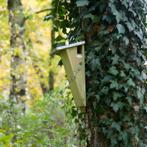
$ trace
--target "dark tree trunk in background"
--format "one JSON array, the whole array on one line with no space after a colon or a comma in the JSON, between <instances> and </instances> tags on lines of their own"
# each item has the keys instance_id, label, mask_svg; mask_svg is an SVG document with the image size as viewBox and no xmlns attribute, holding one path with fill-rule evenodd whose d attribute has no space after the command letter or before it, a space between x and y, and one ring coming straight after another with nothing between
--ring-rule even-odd
<instances>
[{"instance_id":1,"label":"dark tree trunk in background","mask_svg":"<svg viewBox=\"0 0 147 147\"><path fill-rule=\"evenodd\" d=\"M49 90L53 90L54 88L55 79L54 78L54 73L52 69L50 69L49 74ZM52 38L51 42L53 43L55 36L55 34L53 30L51 32L51 40ZM51 63L53 62L51 62L53 58L53 55L50 54L50 62L49 60L50 64L49 64L51 67ZM52 44L51 46L51 50L54 49L54 45Z\"/></svg>"},{"instance_id":2,"label":"dark tree trunk in background","mask_svg":"<svg viewBox=\"0 0 147 147\"><path fill-rule=\"evenodd\" d=\"M10 100L15 104L22 104L22 111L25 112L25 105L26 87L26 61L25 63L26 57L26 52L24 40L24 32L25 30L24 25L25 21L25 17L23 13L23 9L22 5L21 0L8 0L9 21L10 27L10 31L11 35L10 39L11 57L11 74L10 72L11 79L10 96Z\"/></svg>"},{"instance_id":3,"label":"dark tree trunk in background","mask_svg":"<svg viewBox=\"0 0 147 147\"><path fill-rule=\"evenodd\" d=\"M51 71L49 71L49 90L53 90L54 88L54 81L55 83L54 78L54 73L51 69Z\"/></svg>"},{"instance_id":4,"label":"dark tree trunk in background","mask_svg":"<svg viewBox=\"0 0 147 147\"><path fill-rule=\"evenodd\" d=\"M45 86L44 80L42 83L41 79L45 77L43 77L43 72L41 70L38 66L39 65L34 64L36 63L32 61L32 64L36 73L39 78L39 81L41 89L43 94L47 93L49 89L48 87L50 86L46 85Z\"/></svg>"},{"instance_id":5,"label":"dark tree trunk in background","mask_svg":"<svg viewBox=\"0 0 147 147\"><path fill-rule=\"evenodd\" d=\"M44 72L42 71L42 67L41 69L36 61L36 58L38 58L31 49L30 51L29 54L32 58L31 62L32 60L32 65L35 71L37 76L38 76L41 89L43 94L47 93L49 89L49 85L44 83L45 82L41 80L44 79ZM27 43L27 44L30 48L34 47L33 46L31 39L29 39Z\"/></svg>"}]
</instances>

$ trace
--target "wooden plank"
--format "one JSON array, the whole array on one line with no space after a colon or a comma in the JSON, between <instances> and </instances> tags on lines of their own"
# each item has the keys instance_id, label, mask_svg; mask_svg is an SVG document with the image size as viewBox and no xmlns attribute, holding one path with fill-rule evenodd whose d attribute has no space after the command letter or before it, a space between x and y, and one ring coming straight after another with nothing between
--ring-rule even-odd
<instances>
[{"instance_id":1,"label":"wooden plank","mask_svg":"<svg viewBox=\"0 0 147 147\"><path fill-rule=\"evenodd\" d=\"M77 53L77 47L73 47L69 50L62 50L60 53L61 56L63 60L63 65L64 63L65 70L67 74L67 77L69 81L72 93L77 107L85 107L86 105L86 97L85 74L85 69L84 52L84 46L82 47L82 51L81 58Z\"/></svg>"},{"instance_id":2,"label":"wooden plank","mask_svg":"<svg viewBox=\"0 0 147 147\"><path fill-rule=\"evenodd\" d=\"M56 50L57 51L68 49L75 47L80 46L85 44L85 41L81 41L81 42L74 43L67 45L57 47Z\"/></svg>"}]
</instances>

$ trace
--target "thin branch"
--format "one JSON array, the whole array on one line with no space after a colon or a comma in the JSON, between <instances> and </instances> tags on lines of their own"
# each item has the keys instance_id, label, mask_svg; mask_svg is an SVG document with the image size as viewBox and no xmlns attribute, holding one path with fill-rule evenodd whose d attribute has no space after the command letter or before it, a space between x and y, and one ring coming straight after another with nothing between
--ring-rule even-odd
<instances>
[{"instance_id":1,"label":"thin branch","mask_svg":"<svg viewBox=\"0 0 147 147\"><path fill-rule=\"evenodd\" d=\"M47 11L50 11L51 9L52 8L47 8L42 10L41 10L34 12L34 13L27 16L26 17L25 21L26 20L30 18L28 17L34 16L32 15L43 13Z\"/></svg>"},{"instance_id":2,"label":"thin branch","mask_svg":"<svg viewBox=\"0 0 147 147\"><path fill-rule=\"evenodd\" d=\"M52 8L48 8L35 12L35 14L43 13L44 12L52 10L50 9Z\"/></svg>"}]
</instances>

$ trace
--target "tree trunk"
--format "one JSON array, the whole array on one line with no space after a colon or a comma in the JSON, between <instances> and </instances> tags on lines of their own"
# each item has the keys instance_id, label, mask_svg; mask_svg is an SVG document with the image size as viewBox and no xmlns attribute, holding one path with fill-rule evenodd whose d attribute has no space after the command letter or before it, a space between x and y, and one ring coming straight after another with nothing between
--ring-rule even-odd
<instances>
[{"instance_id":1,"label":"tree trunk","mask_svg":"<svg viewBox=\"0 0 147 147\"><path fill-rule=\"evenodd\" d=\"M89 106L87 109L87 124L88 122L87 126L88 124L88 129L90 133L90 137L88 141L87 139L87 147L108 147L107 144L107 143L101 135L100 137L100 134L98 132L98 127L94 124L94 120L95 116L92 116L95 114L93 114L91 109Z\"/></svg>"},{"instance_id":2,"label":"tree trunk","mask_svg":"<svg viewBox=\"0 0 147 147\"><path fill-rule=\"evenodd\" d=\"M49 88L48 89L48 85L47 85L43 82L40 80L45 77L43 77L43 71L42 73L41 68L40 70L37 64L35 64L32 60L32 64L36 73L39 78L39 81L40 85L43 95L48 92Z\"/></svg>"},{"instance_id":3,"label":"tree trunk","mask_svg":"<svg viewBox=\"0 0 147 147\"><path fill-rule=\"evenodd\" d=\"M53 90L54 88L54 81L55 83L54 77L54 73L52 69L49 71L49 90ZM53 30L51 32L51 40L52 38L51 42L53 43L55 38L55 34ZM50 55L50 67L52 63L53 62L51 62L53 58L53 55ZM54 46L52 43L52 46L51 44L53 50Z\"/></svg>"},{"instance_id":4,"label":"tree trunk","mask_svg":"<svg viewBox=\"0 0 147 147\"><path fill-rule=\"evenodd\" d=\"M70 42L80 40L85 40L86 44L85 43L86 83L86 98L87 102L86 121L86 128L79 127L80 138L86 138L88 147L146 147L146 141L145 130L146 122L145 116L146 112L145 110L146 102L146 93L147 88L145 86L146 73L143 65L146 60L145 54L146 48L146 30L145 26L146 18L146 0L125 1L109 0L102 0L98 1L96 0L90 1L74 0L67 3L61 1L58 4L58 0L54 0L52 4L54 8L52 12L55 31L59 28L66 30L67 27L71 28L71 32L67 33ZM79 126L81 126L81 122L85 121L79 116ZM67 17L63 17L63 10ZM62 9L59 9L59 4ZM63 22L61 24L57 22ZM56 41L58 42L58 37Z\"/></svg>"},{"instance_id":5,"label":"tree trunk","mask_svg":"<svg viewBox=\"0 0 147 147\"><path fill-rule=\"evenodd\" d=\"M98 13L101 6L97 6L95 11L91 14L102 18L100 21L92 23L92 19L85 19L82 22L83 30L88 26L90 27L85 31L86 49L86 70L88 74L86 78L87 96L87 124L89 135L87 147L100 147L119 146L117 147L128 146L136 147L146 145L145 127L146 125L145 113L142 106L146 105L146 98L145 94L147 89L146 88L142 77L142 81L137 77L141 77L142 73L146 76L144 70L143 63L145 62L143 56L145 49L141 49L142 41L145 37L145 29L143 25L139 26L142 30L142 40L136 39L136 36L129 33L122 32L121 32L118 27L116 31L114 26L122 26L119 24L117 24L117 17L112 21L103 21L103 17L113 18L114 13L113 8L118 9L119 4L122 5L121 1L118 5L117 0L113 3L110 1L106 1L102 3L105 5L103 13ZM134 72L129 72L129 74L121 75L121 72L128 73L127 65L133 68L133 70L138 72L138 74ZM121 36L121 33L128 38L128 45L124 40L124 44L122 38L117 38L115 35ZM139 133L136 132L132 135L128 130L133 129L138 127ZM91 1L89 6L90 12L94 5ZM123 9L117 11L118 13L123 11L127 14L128 12ZM141 88L142 94L136 96L136 90L138 94ZM112 86L111 80L115 81L117 84ZM133 19L130 15L126 15L129 20ZM125 31L127 32L127 27L122 25ZM109 9L111 8L110 4L114 6L110 12ZM140 16L139 12L134 8L137 14ZM116 93L119 95L116 102L116 98ZM134 124L130 127L128 122ZM116 74L112 67L116 68ZM123 108L117 104L124 105ZM137 6L137 5L134 1L134 6L131 7ZM127 117L129 121L127 122L125 117ZM121 19L122 23L126 21ZM129 83L129 80L132 80L132 83ZM118 60L114 58L118 56ZM125 90L126 86L129 89ZM118 130L122 133L117 133ZM117 109L115 106L118 106L118 111ZM111 38L113 39L111 44ZM124 89L122 90L121 85ZM137 24L137 20L135 23ZM107 32L105 35L105 31ZM111 73L111 69L113 70ZM143 14L142 19L143 21Z\"/></svg>"},{"instance_id":6,"label":"tree trunk","mask_svg":"<svg viewBox=\"0 0 147 147\"><path fill-rule=\"evenodd\" d=\"M53 90L54 88L54 72L51 70L49 73L49 90Z\"/></svg>"},{"instance_id":7,"label":"tree trunk","mask_svg":"<svg viewBox=\"0 0 147 147\"><path fill-rule=\"evenodd\" d=\"M23 9L22 5L21 0L8 0L9 21L10 27L10 31L11 35L10 39L11 55L11 72L10 74L12 82L11 81L10 94L10 101L15 104L22 104L22 111L25 112L25 105L26 87L26 71L25 64L26 56L26 52L24 40L24 32L25 30L24 25L25 21L25 17L23 13Z\"/></svg>"}]
</instances>

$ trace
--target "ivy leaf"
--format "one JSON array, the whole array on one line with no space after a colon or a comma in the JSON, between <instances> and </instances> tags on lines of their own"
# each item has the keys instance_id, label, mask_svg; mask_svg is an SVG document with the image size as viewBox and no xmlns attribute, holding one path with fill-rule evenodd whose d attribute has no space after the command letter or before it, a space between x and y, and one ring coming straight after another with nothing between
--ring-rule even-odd
<instances>
[{"instance_id":1,"label":"ivy leaf","mask_svg":"<svg viewBox=\"0 0 147 147\"><path fill-rule=\"evenodd\" d=\"M142 72L141 75L144 80L147 80L147 74L144 72Z\"/></svg>"},{"instance_id":2,"label":"ivy leaf","mask_svg":"<svg viewBox=\"0 0 147 147\"><path fill-rule=\"evenodd\" d=\"M78 0L77 2L76 0L77 7L81 7L85 6L89 4L89 1L87 0Z\"/></svg>"},{"instance_id":3,"label":"ivy leaf","mask_svg":"<svg viewBox=\"0 0 147 147\"><path fill-rule=\"evenodd\" d=\"M90 14L85 15L83 18L89 18L93 20L94 19L94 15Z\"/></svg>"},{"instance_id":4,"label":"ivy leaf","mask_svg":"<svg viewBox=\"0 0 147 147\"><path fill-rule=\"evenodd\" d=\"M132 98L130 97L126 97L127 100L130 106L132 105Z\"/></svg>"},{"instance_id":5,"label":"ivy leaf","mask_svg":"<svg viewBox=\"0 0 147 147\"><path fill-rule=\"evenodd\" d=\"M129 3L128 5L127 1L122 1L122 3L127 9L129 7Z\"/></svg>"},{"instance_id":6,"label":"ivy leaf","mask_svg":"<svg viewBox=\"0 0 147 147\"><path fill-rule=\"evenodd\" d=\"M126 46L129 45L129 39L126 37L124 37L123 40L124 41Z\"/></svg>"},{"instance_id":7,"label":"ivy leaf","mask_svg":"<svg viewBox=\"0 0 147 147\"><path fill-rule=\"evenodd\" d=\"M111 79L112 81L112 76L110 75L108 75L104 77L101 81L103 83L110 83Z\"/></svg>"},{"instance_id":8,"label":"ivy leaf","mask_svg":"<svg viewBox=\"0 0 147 147\"><path fill-rule=\"evenodd\" d=\"M130 32L131 32L135 29L134 28L130 22L127 22L126 24Z\"/></svg>"},{"instance_id":9,"label":"ivy leaf","mask_svg":"<svg viewBox=\"0 0 147 147\"><path fill-rule=\"evenodd\" d=\"M135 84L131 78L127 81L127 83L128 85L134 87L135 87Z\"/></svg>"},{"instance_id":10,"label":"ivy leaf","mask_svg":"<svg viewBox=\"0 0 147 147\"><path fill-rule=\"evenodd\" d=\"M121 102L117 102L119 103L111 103L111 105L112 109L116 112L121 109L123 108L124 104Z\"/></svg>"},{"instance_id":11,"label":"ivy leaf","mask_svg":"<svg viewBox=\"0 0 147 147\"><path fill-rule=\"evenodd\" d=\"M99 60L100 59L96 58L92 60L91 61L92 70L94 71L96 69L100 68L101 65Z\"/></svg>"},{"instance_id":12,"label":"ivy leaf","mask_svg":"<svg viewBox=\"0 0 147 147\"><path fill-rule=\"evenodd\" d=\"M133 9L129 9L129 13L130 11L134 16L135 18L137 14L136 13Z\"/></svg>"},{"instance_id":13,"label":"ivy leaf","mask_svg":"<svg viewBox=\"0 0 147 147\"><path fill-rule=\"evenodd\" d=\"M112 65L113 63L113 65L118 63L119 59L119 57L120 56L116 55L112 58L113 60Z\"/></svg>"},{"instance_id":14,"label":"ivy leaf","mask_svg":"<svg viewBox=\"0 0 147 147\"><path fill-rule=\"evenodd\" d=\"M111 85L110 83L110 88L113 89L113 88L118 89L119 88L119 84L115 81L112 81Z\"/></svg>"},{"instance_id":15,"label":"ivy leaf","mask_svg":"<svg viewBox=\"0 0 147 147\"><path fill-rule=\"evenodd\" d=\"M109 90L108 87L104 86L101 91L103 94L107 94Z\"/></svg>"},{"instance_id":16,"label":"ivy leaf","mask_svg":"<svg viewBox=\"0 0 147 147\"><path fill-rule=\"evenodd\" d=\"M130 66L130 64L126 63L123 61L124 66L127 72L131 67Z\"/></svg>"},{"instance_id":17,"label":"ivy leaf","mask_svg":"<svg viewBox=\"0 0 147 147\"><path fill-rule=\"evenodd\" d=\"M120 123L113 122L111 126L113 128L120 132L121 128L119 124Z\"/></svg>"},{"instance_id":18,"label":"ivy leaf","mask_svg":"<svg viewBox=\"0 0 147 147\"><path fill-rule=\"evenodd\" d=\"M126 73L125 75L124 71L121 71L120 73L120 77L126 77Z\"/></svg>"},{"instance_id":19,"label":"ivy leaf","mask_svg":"<svg viewBox=\"0 0 147 147\"><path fill-rule=\"evenodd\" d=\"M110 7L113 14L116 18L118 24L121 20L122 18L122 13L121 12L117 10L116 6L112 3L110 3L109 6Z\"/></svg>"},{"instance_id":20,"label":"ivy leaf","mask_svg":"<svg viewBox=\"0 0 147 147\"><path fill-rule=\"evenodd\" d=\"M117 104L113 103L112 102L111 106L116 113L119 109L119 106Z\"/></svg>"},{"instance_id":21,"label":"ivy leaf","mask_svg":"<svg viewBox=\"0 0 147 147\"><path fill-rule=\"evenodd\" d=\"M124 34L125 32L125 27L123 25L119 24L116 25L118 26L116 26L118 31L120 34Z\"/></svg>"},{"instance_id":22,"label":"ivy leaf","mask_svg":"<svg viewBox=\"0 0 147 147\"><path fill-rule=\"evenodd\" d=\"M128 137L128 135L124 130L122 133L121 131L121 136L124 141L127 142L129 141L127 141Z\"/></svg>"},{"instance_id":23,"label":"ivy leaf","mask_svg":"<svg viewBox=\"0 0 147 147\"><path fill-rule=\"evenodd\" d=\"M140 101L141 104L143 104L144 97L145 91L145 90L139 87L137 91L137 96Z\"/></svg>"},{"instance_id":24,"label":"ivy leaf","mask_svg":"<svg viewBox=\"0 0 147 147\"><path fill-rule=\"evenodd\" d=\"M143 40L143 33L140 29L139 31L136 31L134 32L140 40Z\"/></svg>"},{"instance_id":25,"label":"ivy leaf","mask_svg":"<svg viewBox=\"0 0 147 147\"><path fill-rule=\"evenodd\" d=\"M144 109L146 112L147 114L147 106L145 106Z\"/></svg>"},{"instance_id":26,"label":"ivy leaf","mask_svg":"<svg viewBox=\"0 0 147 147\"><path fill-rule=\"evenodd\" d=\"M123 95L117 92L114 92L113 95L113 99L114 101L121 97Z\"/></svg>"},{"instance_id":27,"label":"ivy leaf","mask_svg":"<svg viewBox=\"0 0 147 147\"><path fill-rule=\"evenodd\" d=\"M108 72L111 74L116 76L119 72L117 70L115 66L112 66L109 70Z\"/></svg>"}]
</instances>

